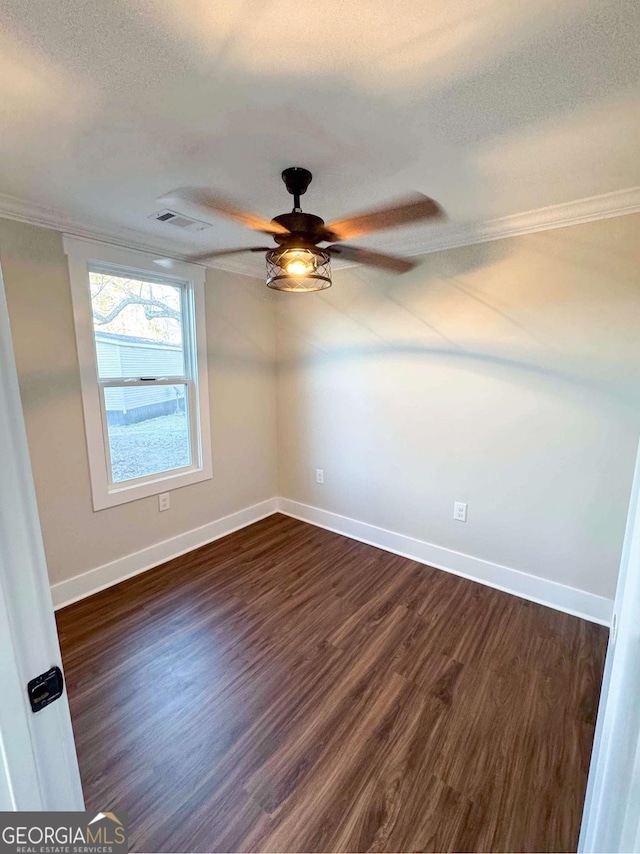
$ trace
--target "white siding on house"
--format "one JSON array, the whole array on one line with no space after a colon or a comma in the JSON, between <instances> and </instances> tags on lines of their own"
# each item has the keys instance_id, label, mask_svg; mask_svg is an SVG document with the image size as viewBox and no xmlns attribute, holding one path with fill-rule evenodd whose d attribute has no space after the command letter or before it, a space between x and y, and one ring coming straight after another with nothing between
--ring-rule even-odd
<instances>
[{"instance_id":1,"label":"white siding on house","mask_svg":"<svg viewBox=\"0 0 640 854\"><path fill-rule=\"evenodd\" d=\"M122 411L128 411L140 407L171 400L176 401L179 396L183 396L185 385L160 385L158 386L135 386L130 388L118 389L122 395ZM109 401L108 409L114 409L115 407L111 401Z\"/></svg>"},{"instance_id":2,"label":"white siding on house","mask_svg":"<svg viewBox=\"0 0 640 854\"><path fill-rule=\"evenodd\" d=\"M118 344L120 352L121 375L127 377L156 376L183 376L185 372L182 347L171 345L150 345L134 343L136 344Z\"/></svg>"},{"instance_id":3,"label":"white siding on house","mask_svg":"<svg viewBox=\"0 0 640 854\"><path fill-rule=\"evenodd\" d=\"M119 377L123 375L120 357L121 349L118 343L110 340L106 340L98 333L96 336L96 349L97 363L99 367L100 376Z\"/></svg>"},{"instance_id":4,"label":"white siding on house","mask_svg":"<svg viewBox=\"0 0 640 854\"><path fill-rule=\"evenodd\" d=\"M96 346L97 360L101 377L124 378L151 376L181 376L184 372L184 360L182 347L178 345L135 342L124 342L107 338L105 334L97 332L96 337ZM170 386L153 386L123 388L111 388L107 397L107 412L119 411L125 413L142 406L149 406L161 402L175 400L184 393L184 385Z\"/></svg>"}]
</instances>

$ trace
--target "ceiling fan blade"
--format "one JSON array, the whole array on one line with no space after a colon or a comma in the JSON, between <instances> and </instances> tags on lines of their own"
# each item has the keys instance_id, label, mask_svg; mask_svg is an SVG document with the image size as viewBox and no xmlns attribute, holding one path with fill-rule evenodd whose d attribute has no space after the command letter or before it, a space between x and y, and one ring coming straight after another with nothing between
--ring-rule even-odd
<instances>
[{"instance_id":1,"label":"ceiling fan blade","mask_svg":"<svg viewBox=\"0 0 640 854\"><path fill-rule=\"evenodd\" d=\"M288 229L281 225L244 209L228 199L201 188L186 187L177 189L161 197L156 201L169 207L179 213L189 214L188 208L184 208L184 203L190 207L195 207L206 212L224 216L254 230L270 234L289 234Z\"/></svg>"},{"instance_id":2,"label":"ceiling fan blade","mask_svg":"<svg viewBox=\"0 0 640 854\"><path fill-rule=\"evenodd\" d=\"M380 268L396 273L404 273L415 267L418 262L360 247L339 244L326 247L326 251L334 255L363 264Z\"/></svg>"},{"instance_id":3,"label":"ceiling fan blade","mask_svg":"<svg viewBox=\"0 0 640 854\"><path fill-rule=\"evenodd\" d=\"M432 199L420 193L415 193L390 205L354 215L326 225L327 240L341 240L354 239L366 234L397 227L421 220L442 217L443 212L439 205Z\"/></svg>"},{"instance_id":4,"label":"ceiling fan blade","mask_svg":"<svg viewBox=\"0 0 640 854\"><path fill-rule=\"evenodd\" d=\"M214 250L201 253L195 256L190 256L188 260L195 263L212 259L217 257L246 252L268 252L272 247L239 247L230 249Z\"/></svg>"}]
</instances>

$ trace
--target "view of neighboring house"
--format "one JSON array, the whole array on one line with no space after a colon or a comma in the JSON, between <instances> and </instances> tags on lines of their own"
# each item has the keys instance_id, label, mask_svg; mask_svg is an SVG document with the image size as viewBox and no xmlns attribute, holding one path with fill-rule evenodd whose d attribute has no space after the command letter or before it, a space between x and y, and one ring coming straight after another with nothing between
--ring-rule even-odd
<instances>
[{"instance_id":1,"label":"view of neighboring house","mask_svg":"<svg viewBox=\"0 0 640 854\"><path fill-rule=\"evenodd\" d=\"M95 338L98 364L104 376L146 376L145 368L153 375L176 376L183 372L183 351L181 346L148 339L96 330ZM153 387L144 386L112 388L106 398L106 410L109 424L122 425L135 423L160 416L184 412L184 387L178 386L157 385Z\"/></svg>"}]
</instances>

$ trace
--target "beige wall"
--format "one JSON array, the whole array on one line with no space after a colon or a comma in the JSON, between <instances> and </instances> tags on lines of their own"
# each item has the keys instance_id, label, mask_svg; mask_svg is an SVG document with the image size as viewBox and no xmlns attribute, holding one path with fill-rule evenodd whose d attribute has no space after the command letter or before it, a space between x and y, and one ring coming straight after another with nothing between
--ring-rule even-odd
<instances>
[{"instance_id":1,"label":"beige wall","mask_svg":"<svg viewBox=\"0 0 640 854\"><path fill-rule=\"evenodd\" d=\"M415 271L397 279L361 268L335 272L333 289L316 295L272 294L255 280L218 272L208 272L206 295L214 469L214 480L173 491L171 511L159 514L155 496L98 512L92 510L67 266L60 233L0 219L0 250L44 537L52 582L63 580L278 494L603 596L613 596L640 423L640 275L637 258L640 216L631 216L428 255ZM465 525L452 520L453 500L467 501L470 518ZM276 398L274 301L277 311L278 377ZM325 468L325 486L314 483L317 467Z\"/></svg>"},{"instance_id":2,"label":"beige wall","mask_svg":"<svg viewBox=\"0 0 640 854\"><path fill-rule=\"evenodd\" d=\"M270 294L245 277L211 271L207 272L206 307L214 479L171 492L171 510L159 514L156 496L96 512L92 509L68 271L59 232L0 219L0 259L6 290L37 496L51 581L58 582L271 497L277 494L273 300Z\"/></svg>"},{"instance_id":3,"label":"beige wall","mask_svg":"<svg viewBox=\"0 0 640 854\"><path fill-rule=\"evenodd\" d=\"M279 493L283 496L606 597L613 597L640 425L640 216L634 215L426 255L417 269L400 278L359 268L335 272L333 289L308 296L277 294L279 373L278 391ZM468 502L467 524L452 520L453 500ZM324 468L325 485L315 483L315 468Z\"/></svg>"}]
</instances>

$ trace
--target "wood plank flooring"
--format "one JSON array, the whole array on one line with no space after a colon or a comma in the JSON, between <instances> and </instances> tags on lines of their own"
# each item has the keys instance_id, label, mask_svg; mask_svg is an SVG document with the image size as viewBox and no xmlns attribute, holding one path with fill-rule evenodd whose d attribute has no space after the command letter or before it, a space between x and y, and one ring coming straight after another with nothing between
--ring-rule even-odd
<instances>
[{"instance_id":1,"label":"wood plank flooring","mask_svg":"<svg viewBox=\"0 0 640 854\"><path fill-rule=\"evenodd\" d=\"M341 852L468 851L556 852L576 849L606 643L606 629L276 514L236 533L58 612L58 623L87 809L128 812L132 850L152 852L275 851Z\"/></svg>"}]
</instances>

